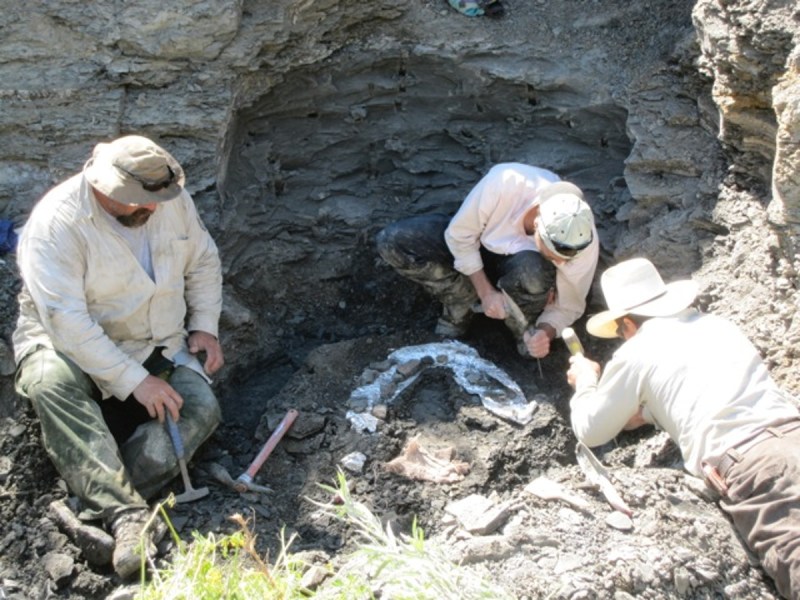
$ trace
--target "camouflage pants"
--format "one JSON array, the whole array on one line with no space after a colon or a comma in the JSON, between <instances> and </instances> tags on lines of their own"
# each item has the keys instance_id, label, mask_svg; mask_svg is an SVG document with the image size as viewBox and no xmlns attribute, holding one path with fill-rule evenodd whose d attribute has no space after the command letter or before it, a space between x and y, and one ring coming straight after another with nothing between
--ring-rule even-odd
<instances>
[{"instance_id":1,"label":"camouflage pants","mask_svg":"<svg viewBox=\"0 0 800 600\"><path fill-rule=\"evenodd\" d=\"M176 456L165 426L150 418L145 411L145 419L141 418L142 406L132 397L123 402L113 397L103 400L95 383L64 355L51 349L39 348L24 359L17 370L16 389L20 395L30 400L40 420L44 447L56 468L83 505L82 518L89 519L101 518L108 523L118 514L129 509L147 507L146 500L152 497L179 472ZM213 432L221 420L220 408L208 383L197 373L185 367L178 367L168 376L168 381L184 400L178 427L182 435L187 461ZM142 421L121 444L115 438L104 416L104 403L118 403L122 411L130 411L130 418Z\"/></svg>"},{"instance_id":2,"label":"camouflage pants","mask_svg":"<svg viewBox=\"0 0 800 600\"><path fill-rule=\"evenodd\" d=\"M477 295L468 277L453 269L454 259L444 239L444 233L450 221L446 215L433 214L412 217L390 224L379 233L376 240L379 255L400 274L421 285L445 306L445 314L463 314L471 309L477 299ZM548 294L555 282L555 266L535 251L524 251L511 255L500 255L492 253L481 246L481 254L486 275L495 286L506 291L517 303L532 324L547 302ZM505 321L513 331L512 318Z\"/></svg>"}]
</instances>

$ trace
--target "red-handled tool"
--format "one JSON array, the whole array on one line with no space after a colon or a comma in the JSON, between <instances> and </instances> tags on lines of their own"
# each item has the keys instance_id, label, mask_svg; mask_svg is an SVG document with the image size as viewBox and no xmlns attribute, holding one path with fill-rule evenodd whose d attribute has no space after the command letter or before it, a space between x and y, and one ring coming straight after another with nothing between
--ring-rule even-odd
<instances>
[{"instance_id":1,"label":"red-handled tool","mask_svg":"<svg viewBox=\"0 0 800 600\"><path fill-rule=\"evenodd\" d=\"M234 487L238 492L246 492L256 474L273 450L277 444L292 425L298 416L298 411L294 409L290 409L286 414L281 422L263 446L246 471L239 476L234 483Z\"/></svg>"}]
</instances>

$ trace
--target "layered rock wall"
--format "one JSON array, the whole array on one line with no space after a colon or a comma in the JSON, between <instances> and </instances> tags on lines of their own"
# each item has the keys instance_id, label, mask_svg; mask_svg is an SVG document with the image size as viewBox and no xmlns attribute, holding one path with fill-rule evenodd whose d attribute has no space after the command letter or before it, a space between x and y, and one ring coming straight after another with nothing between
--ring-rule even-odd
<instances>
[{"instance_id":1,"label":"layered rock wall","mask_svg":"<svg viewBox=\"0 0 800 600\"><path fill-rule=\"evenodd\" d=\"M35 200L53 184L80 169L96 142L131 132L152 136L170 149L186 167L191 192L224 253L226 284L224 330L235 355L274 354L289 337L333 338L372 331L382 316L369 299L392 275L375 260L371 237L383 223L410 213L452 210L471 186L495 161L520 160L551 168L585 188L599 220L605 263L637 253L648 255L670 276L689 276L701 266L728 259L732 236L742 225L733 223L719 184L741 185L743 173L751 185L773 190L769 210L787 276L798 261L791 247L798 210L798 99L797 8L790 2L655 1L646 3L580 1L508 2L506 16L498 20L462 17L443 2L294 1L78 3L57 0L3 12L0 43L0 214L22 221ZM724 304L727 283L709 289L707 304ZM764 269L747 280L774 280L776 269ZM754 217L747 227L773 226Z\"/></svg>"}]
</instances>

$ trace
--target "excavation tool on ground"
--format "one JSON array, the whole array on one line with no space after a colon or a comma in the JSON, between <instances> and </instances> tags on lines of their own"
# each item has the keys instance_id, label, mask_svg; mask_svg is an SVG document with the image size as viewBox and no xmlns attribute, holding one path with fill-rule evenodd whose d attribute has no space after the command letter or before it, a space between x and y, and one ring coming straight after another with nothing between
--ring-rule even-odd
<instances>
[{"instance_id":1,"label":"excavation tool on ground","mask_svg":"<svg viewBox=\"0 0 800 600\"><path fill-rule=\"evenodd\" d=\"M576 456L578 464L584 474L590 483L597 486L610 505L616 510L621 512L629 517L632 516L632 512L625 502L616 490L610 480L606 469L589 448L581 442L578 442L576 449Z\"/></svg>"},{"instance_id":2,"label":"excavation tool on ground","mask_svg":"<svg viewBox=\"0 0 800 600\"><path fill-rule=\"evenodd\" d=\"M183 442L179 431L177 425L167 410L166 413L166 422L168 431L173 444L178 461L185 489L184 493L175 496L176 503L185 503L195 501L209 494L208 487L196 488L193 487L189 478L186 463Z\"/></svg>"},{"instance_id":3,"label":"excavation tool on ground","mask_svg":"<svg viewBox=\"0 0 800 600\"><path fill-rule=\"evenodd\" d=\"M298 416L298 411L294 409L290 409L265 443L246 471L239 476L234 483L234 488L240 492L244 492L252 485L253 479L260 468L269 456L277 444L292 425Z\"/></svg>"}]
</instances>

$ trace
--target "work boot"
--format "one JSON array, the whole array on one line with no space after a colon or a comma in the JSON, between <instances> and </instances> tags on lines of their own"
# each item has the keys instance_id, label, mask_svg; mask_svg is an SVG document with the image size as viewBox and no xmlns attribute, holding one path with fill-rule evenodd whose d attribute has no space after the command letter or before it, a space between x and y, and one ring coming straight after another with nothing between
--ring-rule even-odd
<instances>
[{"instance_id":1,"label":"work boot","mask_svg":"<svg viewBox=\"0 0 800 600\"><path fill-rule=\"evenodd\" d=\"M71 540L81 551L89 563L99 566L105 565L111 562L115 544L114 538L101 529L80 521L65 500L54 500L50 505L50 515L58 525L60 530L68 535Z\"/></svg>"},{"instance_id":2,"label":"work boot","mask_svg":"<svg viewBox=\"0 0 800 600\"><path fill-rule=\"evenodd\" d=\"M471 305L455 304L444 304L442 316L438 319L434 332L440 336L450 338L456 338L463 337L466 333L471 323L474 314Z\"/></svg>"},{"instance_id":3,"label":"work boot","mask_svg":"<svg viewBox=\"0 0 800 600\"><path fill-rule=\"evenodd\" d=\"M115 547L112 559L114 570L121 579L127 579L139 570L143 562L143 551L150 557L156 556L156 545L158 535L163 536L163 531L159 534L155 522L145 529L150 516L149 510L143 509L134 509L123 513L115 519L111 527L115 540Z\"/></svg>"}]
</instances>

